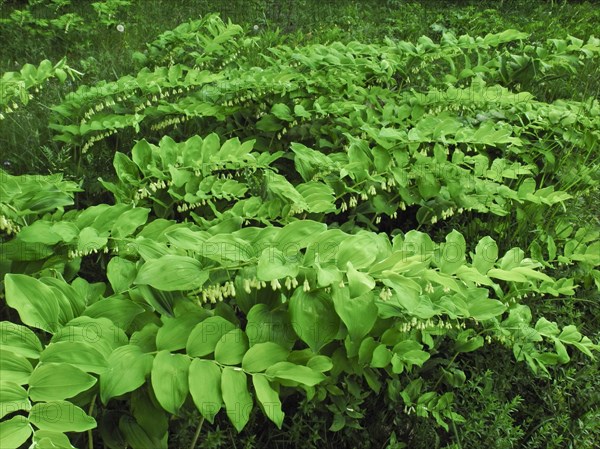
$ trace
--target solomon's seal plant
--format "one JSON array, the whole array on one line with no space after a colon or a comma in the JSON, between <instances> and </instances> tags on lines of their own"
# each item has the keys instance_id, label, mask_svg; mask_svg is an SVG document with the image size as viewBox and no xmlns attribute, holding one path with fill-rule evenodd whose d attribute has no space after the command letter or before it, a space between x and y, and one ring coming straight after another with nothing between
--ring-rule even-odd
<instances>
[{"instance_id":1,"label":"solomon's seal plant","mask_svg":"<svg viewBox=\"0 0 600 449\"><path fill-rule=\"evenodd\" d=\"M241 28L211 15L159 36L136 60L143 66L136 74L79 88L54 107L51 126L56 140L89 156L114 137L119 143L113 159L114 172L104 173L99 184L115 201L72 208L80 186L59 176L13 176L1 171L0 225L3 304L8 312L1 323L0 447L92 447L93 429L98 428L107 447L168 448L170 420L195 409L209 424L225 416L239 432L259 410L279 428L284 425L286 402L302 396L331 410L333 430L360 425L362 397L380 394L396 412L432 418L443 430L465 420L452 407L469 372L462 357L489 344L502 346L537 375L549 376L553 366L568 363L575 350L592 357L600 347L572 324L560 324L533 313L528 299L573 298L581 285L600 284L597 228L573 229L565 211L575 197L598 190L599 103L539 102L523 87L553 74L574 70L585 61L598 61L599 41L570 38L533 47L525 34L511 30L478 38L445 34L438 44L425 37L415 43L388 41L384 44L338 43L293 48L280 47L257 52L260 37L246 37ZM529 240L513 245L503 226L532 226ZM488 223L479 237L462 231L477 220ZM582 269L569 278L556 267L569 263ZM590 167L574 174L567 162Z\"/></svg>"}]
</instances>

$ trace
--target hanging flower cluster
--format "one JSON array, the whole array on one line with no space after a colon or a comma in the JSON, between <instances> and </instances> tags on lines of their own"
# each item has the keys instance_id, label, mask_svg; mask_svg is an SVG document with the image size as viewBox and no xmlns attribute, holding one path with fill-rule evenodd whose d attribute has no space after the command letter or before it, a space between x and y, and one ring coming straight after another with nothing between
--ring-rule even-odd
<instances>
[{"instance_id":1,"label":"hanging flower cluster","mask_svg":"<svg viewBox=\"0 0 600 449\"><path fill-rule=\"evenodd\" d=\"M220 302L227 298L231 297L235 297L236 291L233 282L227 281L223 285L219 284L215 285L211 285L203 289L201 294L203 303L207 303L209 302L213 304Z\"/></svg>"},{"instance_id":2,"label":"hanging flower cluster","mask_svg":"<svg viewBox=\"0 0 600 449\"><path fill-rule=\"evenodd\" d=\"M267 281L260 281L255 277L251 279L243 279L243 290L248 294L252 293L252 289L260 290L267 287ZM296 278L292 277L286 277L283 286L281 284L277 279L270 281L270 285L273 291L282 289L284 285L286 289L290 290L296 288L299 284Z\"/></svg>"},{"instance_id":3,"label":"hanging flower cluster","mask_svg":"<svg viewBox=\"0 0 600 449\"><path fill-rule=\"evenodd\" d=\"M13 234L17 234L20 230L21 229L19 225L15 224L12 220L8 218L3 215L0 215L0 231L4 231L9 235Z\"/></svg>"}]
</instances>

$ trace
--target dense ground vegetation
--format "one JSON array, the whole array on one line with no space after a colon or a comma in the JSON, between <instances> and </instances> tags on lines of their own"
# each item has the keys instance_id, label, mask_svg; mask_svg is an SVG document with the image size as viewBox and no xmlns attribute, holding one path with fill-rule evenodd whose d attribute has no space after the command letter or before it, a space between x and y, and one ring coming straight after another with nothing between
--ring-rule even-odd
<instances>
[{"instance_id":1,"label":"dense ground vegetation","mask_svg":"<svg viewBox=\"0 0 600 449\"><path fill-rule=\"evenodd\" d=\"M595 448L600 438L600 372L597 359L600 335L600 191L600 40L593 35L600 26L600 8L588 2L406 2L402 1L336 2L255 0L250 2L150 1L0 0L0 141L3 165L0 171L0 448L83 448L354 447L367 448Z\"/></svg>"}]
</instances>

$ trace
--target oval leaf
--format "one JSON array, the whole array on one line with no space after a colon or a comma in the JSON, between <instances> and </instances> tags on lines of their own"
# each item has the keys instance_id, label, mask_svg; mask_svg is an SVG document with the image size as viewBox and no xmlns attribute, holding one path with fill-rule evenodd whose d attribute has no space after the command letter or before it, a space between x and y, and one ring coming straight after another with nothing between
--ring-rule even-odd
<instances>
[{"instance_id":1,"label":"oval leaf","mask_svg":"<svg viewBox=\"0 0 600 449\"><path fill-rule=\"evenodd\" d=\"M47 363L66 363L76 367L86 372L90 372L98 374L102 373L107 368L107 361L105 357L91 345L83 342L75 342L64 341L56 343L52 343L47 346L40 356L40 361Z\"/></svg>"},{"instance_id":2,"label":"oval leaf","mask_svg":"<svg viewBox=\"0 0 600 449\"><path fill-rule=\"evenodd\" d=\"M189 376L188 378L190 393L195 404L199 411L211 424L214 423L214 416L218 413L222 406L221 379L221 369L213 362L196 358L191 363L189 369Z\"/></svg>"},{"instance_id":3,"label":"oval leaf","mask_svg":"<svg viewBox=\"0 0 600 449\"><path fill-rule=\"evenodd\" d=\"M13 412L19 410L29 410L31 406L27 392L24 388L14 382L0 381L0 419Z\"/></svg>"},{"instance_id":4,"label":"oval leaf","mask_svg":"<svg viewBox=\"0 0 600 449\"><path fill-rule=\"evenodd\" d=\"M12 419L6 421L0 422L0 447L3 449L19 449L30 437L33 431L27 419L23 416L14 416Z\"/></svg>"},{"instance_id":5,"label":"oval leaf","mask_svg":"<svg viewBox=\"0 0 600 449\"><path fill-rule=\"evenodd\" d=\"M9 381L20 385L28 383L28 381L33 370L31 363L24 357L2 349L0 349L0 379L4 381Z\"/></svg>"},{"instance_id":6,"label":"oval leaf","mask_svg":"<svg viewBox=\"0 0 600 449\"><path fill-rule=\"evenodd\" d=\"M30 359L38 359L42 350L42 346L39 339L32 330L25 326L18 325L8 321L2 321L0 324L0 341L2 344L2 349L12 352Z\"/></svg>"},{"instance_id":7,"label":"oval leaf","mask_svg":"<svg viewBox=\"0 0 600 449\"><path fill-rule=\"evenodd\" d=\"M261 372L265 370L276 363L287 360L289 350L273 342L265 342L263 343L259 343L251 347L244 356L242 362L242 368L246 371L256 373Z\"/></svg>"},{"instance_id":8,"label":"oval leaf","mask_svg":"<svg viewBox=\"0 0 600 449\"><path fill-rule=\"evenodd\" d=\"M332 297L335 310L347 328L352 340L357 342L362 341L363 337L367 335L377 320L378 309L375 304L373 296L371 292L355 298L350 298L349 288L334 288Z\"/></svg>"},{"instance_id":9,"label":"oval leaf","mask_svg":"<svg viewBox=\"0 0 600 449\"><path fill-rule=\"evenodd\" d=\"M235 325L219 316L213 316L199 323L192 331L189 336L186 347L187 354L193 357L202 357L214 352L216 346L223 335L235 329Z\"/></svg>"},{"instance_id":10,"label":"oval leaf","mask_svg":"<svg viewBox=\"0 0 600 449\"><path fill-rule=\"evenodd\" d=\"M8 305L17 311L22 322L31 327L38 328L51 333L55 332L59 327L59 317L60 309L58 301L51 288L35 278L26 275L16 274L7 274L5 277L5 287L6 301Z\"/></svg>"},{"instance_id":11,"label":"oval leaf","mask_svg":"<svg viewBox=\"0 0 600 449\"><path fill-rule=\"evenodd\" d=\"M313 386L319 383L325 379L324 375L305 366L287 362L279 362L267 369L265 373L267 376L280 379L290 380L308 386Z\"/></svg>"},{"instance_id":12,"label":"oval leaf","mask_svg":"<svg viewBox=\"0 0 600 449\"><path fill-rule=\"evenodd\" d=\"M50 401L66 399L74 396L92 387L96 382L96 378L71 365L64 363L40 363L34 370L29 380L29 397L34 401Z\"/></svg>"},{"instance_id":13,"label":"oval leaf","mask_svg":"<svg viewBox=\"0 0 600 449\"><path fill-rule=\"evenodd\" d=\"M215 360L220 363L226 365L236 365L242 362L244 355L248 349L248 339L245 333L241 329L237 328L224 335L217 343L215 349Z\"/></svg>"},{"instance_id":14,"label":"oval leaf","mask_svg":"<svg viewBox=\"0 0 600 449\"><path fill-rule=\"evenodd\" d=\"M190 359L186 356L182 354L172 354L167 351L161 351L156 356L153 363L151 377L152 386L157 399L161 406L168 412L172 414L176 414L186 398L189 391L188 382L188 371L190 363Z\"/></svg>"},{"instance_id":15,"label":"oval leaf","mask_svg":"<svg viewBox=\"0 0 600 449\"><path fill-rule=\"evenodd\" d=\"M277 425L280 430L285 416L282 410L278 392L271 386L266 376L261 374L255 374L253 377L253 385L256 392L256 396L261 407L266 416Z\"/></svg>"},{"instance_id":16,"label":"oval leaf","mask_svg":"<svg viewBox=\"0 0 600 449\"><path fill-rule=\"evenodd\" d=\"M125 345L114 350L108 359L108 369L100 375L100 395L102 403L105 404L112 398L135 390L145 383L145 377L151 370L153 358L150 354L144 354L139 346L133 345Z\"/></svg>"},{"instance_id":17,"label":"oval leaf","mask_svg":"<svg viewBox=\"0 0 600 449\"><path fill-rule=\"evenodd\" d=\"M314 352L318 352L321 348L334 339L338 332L340 320L330 299L323 293L304 292L302 288L297 288L289 302L289 311L293 328L296 333Z\"/></svg>"},{"instance_id":18,"label":"oval leaf","mask_svg":"<svg viewBox=\"0 0 600 449\"><path fill-rule=\"evenodd\" d=\"M153 259L149 260L141 267L135 280L135 284L149 285L159 290L167 291L190 290L202 287L204 283L208 280L208 272L203 270L199 261L191 257L172 255L166 255L157 259Z\"/></svg>"},{"instance_id":19,"label":"oval leaf","mask_svg":"<svg viewBox=\"0 0 600 449\"><path fill-rule=\"evenodd\" d=\"M246 374L239 368L224 367L221 379L221 388L223 396L223 400L226 408L227 415L238 432L241 432L247 423L253 408L253 400L248 390Z\"/></svg>"},{"instance_id":20,"label":"oval leaf","mask_svg":"<svg viewBox=\"0 0 600 449\"><path fill-rule=\"evenodd\" d=\"M37 427L42 430L61 432L82 432L92 429L96 427L96 422L94 418L87 415L82 409L71 403L66 401L53 401L49 402L39 403L33 406L29 414L29 421Z\"/></svg>"}]
</instances>

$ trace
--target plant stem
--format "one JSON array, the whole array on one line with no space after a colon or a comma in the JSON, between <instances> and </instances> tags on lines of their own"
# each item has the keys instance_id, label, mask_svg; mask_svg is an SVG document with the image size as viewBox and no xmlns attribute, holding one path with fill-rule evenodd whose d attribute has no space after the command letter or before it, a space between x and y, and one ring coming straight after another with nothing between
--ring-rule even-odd
<instances>
[{"instance_id":1,"label":"plant stem","mask_svg":"<svg viewBox=\"0 0 600 449\"><path fill-rule=\"evenodd\" d=\"M201 432L202 427L204 422L204 417L201 417L198 427L194 435L192 442L190 446L190 449L194 449L198 439Z\"/></svg>"},{"instance_id":2,"label":"plant stem","mask_svg":"<svg viewBox=\"0 0 600 449\"><path fill-rule=\"evenodd\" d=\"M451 424L454 435L455 435L456 443L459 449L462 449L462 445L460 437L457 431L457 429L454 420L451 420Z\"/></svg>"},{"instance_id":3,"label":"plant stem","mask_svg":"<svg viewBox=\"0 0 600 449\"><path fill-rule=\"evenodd\" d=\"M88 449L94 449L94 444L93 440L92 429L91 429L87 431L88 437ZM92 413L94 408L96 398L97 394L94 394L88 411L88 415L91 416Z\"/></svg>"}]
</instances>

